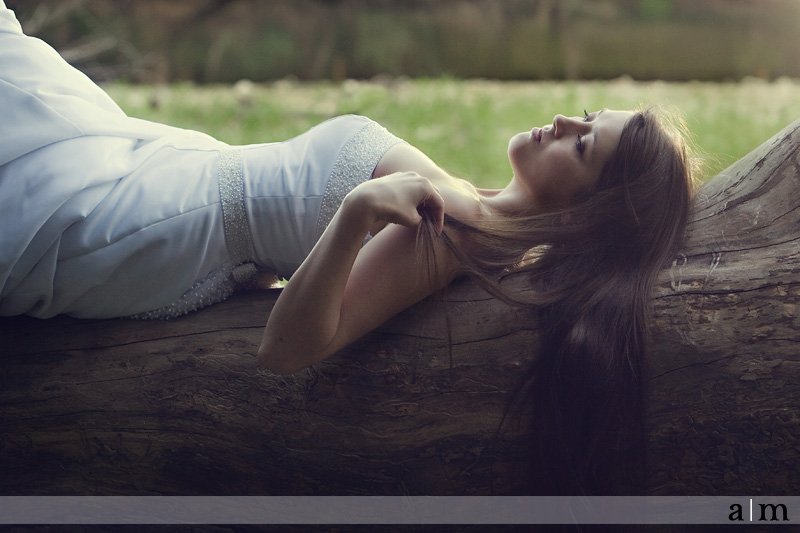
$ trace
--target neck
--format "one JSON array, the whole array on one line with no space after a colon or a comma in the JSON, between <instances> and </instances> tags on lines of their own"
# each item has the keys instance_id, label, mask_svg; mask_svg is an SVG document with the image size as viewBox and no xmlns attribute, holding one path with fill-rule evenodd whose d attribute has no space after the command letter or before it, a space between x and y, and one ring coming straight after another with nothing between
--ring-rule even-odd
<instances>
[{"instance_id":1,"label":"neck","mask_svg":"<svg viewBox=\"0 0 800 533\"><path fill-rule=\"evenodd\" d=\"M512 179L506 187L502 189L477 189L480 196L482 207L482 211L486 217L500 217L517 215L522 214L529 215L534 214L540 210L538 206L532 205L530 201L530 194L526 191L522 190L518 180Z\"/></svg>"}]
</instances>

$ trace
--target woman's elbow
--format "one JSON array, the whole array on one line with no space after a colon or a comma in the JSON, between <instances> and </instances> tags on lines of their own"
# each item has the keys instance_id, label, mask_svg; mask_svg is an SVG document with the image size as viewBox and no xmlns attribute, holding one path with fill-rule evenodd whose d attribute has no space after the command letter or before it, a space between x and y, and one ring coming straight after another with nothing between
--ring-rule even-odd
<instances>
[{"instance_id":1,"label":"woman's elbow","mask_svg":"<svg viewBox=\"0 0 800 533\"><path fill-rule=\"evenodd\" d=\"M287 349L265 339L260 345L257 354L256 362L258 367L264 369L268 370L276 374L285 375L292 374L310 366L318 359L313 357L309 357L309 353L306 351L301 352Z\"/></svg>"},{"instance_id":2,"label":"woman's elbow","mask_svg":"<svg viewBox=\"0 0 800 533\"><path fill-rule=\"evenodd\" d=\"M282 353L269 343L262 342L257 352L256 363L259 368L268 370L276 374L284 375L293 374L308 365L298 365L295 358L286 353Z\"/></svg>"}]
</instances>

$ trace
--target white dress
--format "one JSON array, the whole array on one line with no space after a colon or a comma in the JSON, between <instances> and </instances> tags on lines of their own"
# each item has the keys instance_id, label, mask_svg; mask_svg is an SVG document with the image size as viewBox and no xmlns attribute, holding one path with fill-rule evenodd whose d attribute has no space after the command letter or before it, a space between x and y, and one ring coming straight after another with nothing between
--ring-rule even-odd
<instances>
[{"instance_id":1,"label":"white dress","mask_svg":"<svg viewBox=\"0 0 800 533\"><path fill-rule=\"evenodd\" d=\"M385 151L400 140L371 120L353 115L334 118L287 142L232 147L204 134L127 117L108 95L43 42L23 34L14 15L0 0L0 221L0 316L24 314L44 318L62 314L87 318L133 316L168 319L226 299L257 267L288 277L306 257L346 195L357 184L368 179Z\"/></svg>"}]
</instances>

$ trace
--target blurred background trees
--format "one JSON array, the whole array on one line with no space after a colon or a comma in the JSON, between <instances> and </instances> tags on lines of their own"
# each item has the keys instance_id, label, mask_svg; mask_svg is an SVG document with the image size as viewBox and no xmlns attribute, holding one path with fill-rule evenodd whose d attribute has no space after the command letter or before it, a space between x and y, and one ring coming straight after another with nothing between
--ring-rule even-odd
<instances>
[{"instance_id":1,"label":"blurred background trees","mask_svg":"<svg viewBox=\"0 0 800 533\"><path fill-rule=\"evenodd\" d=\"M748 76L771 79L783 76L800 77L800 2L793 0L6 0L7 6L15 10L28 33L42 37L61 51L67 59L98 80L118 79L148 83L187 80L203 83L236 81L244 78L259 81L293 77L303 80L417 76L527 80L550 79L609 79L627 75L635 79L698 80L737 80Z\"/></svg>"}]
</instances>

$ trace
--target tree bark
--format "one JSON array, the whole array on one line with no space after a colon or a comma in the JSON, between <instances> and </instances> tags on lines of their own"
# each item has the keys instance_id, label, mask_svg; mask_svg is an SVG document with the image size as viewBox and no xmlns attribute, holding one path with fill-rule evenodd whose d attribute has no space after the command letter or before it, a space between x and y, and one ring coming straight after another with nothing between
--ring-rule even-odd
<instances>
[{"instance_id":1,"label":"tree bark","mask_svg":"<svg viewBox=\"0 0 800 533\"><path fill-rule=\"evenodd\" d=\"M376 331L314 368L286 378L256 370L254 354L276 291L241 294L224 303L175 321L36 319L19 317L0 319L3 370L0 379L0 486L2 494L95 494L266 495L365 494L464 495L519 493L525 454L525 422L512 416L498 437L495 433L520 371L536 356L537 328L532 311L503 305L468 281L453 285L444 302L431 298L398 315ZM651 348L646 364L649 493L654 494L797 494L800 490L800 359L800 124L798 120L704 186L697 200L683 250L661 274L655 295ZM515 289L528 289L523 275L508 278Z\"/></svg>"}]
</instances>

